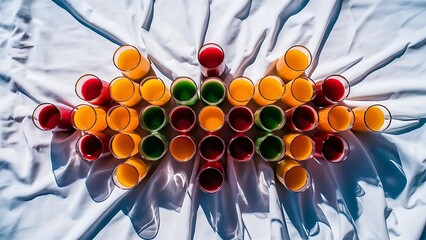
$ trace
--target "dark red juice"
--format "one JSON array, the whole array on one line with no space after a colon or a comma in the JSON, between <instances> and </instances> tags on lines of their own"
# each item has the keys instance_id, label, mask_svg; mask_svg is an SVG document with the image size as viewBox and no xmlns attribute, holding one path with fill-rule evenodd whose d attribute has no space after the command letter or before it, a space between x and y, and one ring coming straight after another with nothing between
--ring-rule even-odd
<instances>
[{"instance_id":1,"label":"dark red juice","mask_svg":"<svg viewBox=\"0 0 426 240\"><path fill-rule=\"evenodd\" d=\"M218 137L214 136L208 136L201 141L199 145L199 149L200 153L201 156L208 161L214 161L218 160L223 156L225 148L223 141Z\"/></svg>"},{"instance_id":2,"label":"dark red juice","mask_svg":"<svg viewBox=\"0 0 426 240\"><path fill-rule=\"evenodd\" d=\"M206 68L215 68L217 67L223 62L224 58L224 53L222 50L215 46L210 46L212 47L207 47L201 50L198 57L201 65Z\"/></svg>"},{"instance_id":3,"label":"dark red juice","mask_svg":"<svg viewBox=\"0 0 426 240\"><path fill-rule=\"evenodd\" d=\"M61 113L59 109L53 105L46 105L45 107L41 109L38 118L39 123L41 127L45 130L51 130L58 126L59 126L61 118Z\"/></svg>"},{"instance_id":4,"label":"dark red juice","mask_svg":"<svg viewBox=\"0 0 426 240\"><path fill-rule=\"evenodd\" d=\"M83 99L95 105L103 105L107 104L111 102L111 98L109 94L108 87L108 83L107 83L96 78L91 78L87 80L82 84L81 88L81 92Z\"/></svg>"},{"instance_id":5,"label":"dark red juice","mask_svg":"<svg viewBox=\"0 0 426 240\"><path fill-rule=\"evenodd\" d=\"M223 183L223 176L220 171L214 168L208 168L203 170L202 170L199 175L198 179L200 187L207 192L215 192L219 190L222 187Z\"/></svg>"},{"instance_id":6,"label":"dark red juice","mask_svg":"<svg viewBox=\"0 0 426 240\"><path fill-rule=\"evenodd\" d=\"M80 144L79 148L83 158L89 161L92 161L98 159L101 155L103 151L103 147L102 143L96 136L92 135L88 134L90 135L83 136L79 144Z\"/></svg>"},{"instance_id":7,"label":"dark red juice","mask_svg":"<svg viewBox=\"0 0 426 240\"><path fill-rule=\"evenodd\" d=\"M170 117L170 121L173 127L178 131L187 131L191 129L194 125L195 121L195 117L193 112L191 109L184 107L180 108L176 108L172 113Z\"/></svg>"},{"instance_id":8,"label":"dark red juice","mask_svg":"<svg viewBox=\"0 0 426 240\"><path fill-rule=\"evenodd\" d=\"M301 131L308 131L312 130L315 126L317 121L316 114L315 110L309 107L305 106L300 106L294 110L291 118L293 123L294 127L300 130Z\"/></svg>"},{"instance_id":9,"label":"dark red juice","mask_svg":"<svg viewBox=\"0 0 426 240\"><path fill-rule=\"evenodd\" d=\"M236 131L240 131L241 132L246 131L250 129L253 123L253 116L250 110L246 108L242 107L236 107L230 112L228 117L230 126Z\"/></svg>"},{"instance_id":10,"label":"dark red juice","mask_svg":"<svg viewBox=\"0 0 426 240\"><path fill-rule=\"evenodd\" d=\"M252 157L254 153L254 146L253 142L247 137L245 136L240 136L235 138L230 142L229 147L229 152L232 158L238 161L243 161L241 162L249 161Z\"/></svg>"}]
</instances>

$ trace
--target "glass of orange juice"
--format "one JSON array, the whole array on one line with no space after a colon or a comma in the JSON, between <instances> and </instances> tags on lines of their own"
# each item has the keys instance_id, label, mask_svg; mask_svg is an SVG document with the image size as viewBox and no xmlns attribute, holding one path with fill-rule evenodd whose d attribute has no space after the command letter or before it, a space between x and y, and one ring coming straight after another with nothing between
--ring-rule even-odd
<instances>
[{"instance_id":1,"label":"glass of orange juice","mask_svg":"<svg viewBox=\"0 0 426 240\"><path fill-rule=\"evenodd\" d=\"M119 164L113 171L112 175L112 179L115 185L120 188L126 190L130 189L134 187L140 183L146 176L150 167L149 165L145 164L142 160L138 158L133 157L128 159L124 162Z\"/></svg>"},{"instance_id":2,"label":"glass of orange juice","mask_svg":"<svg viewBox=\"0 0 426 240\"><path fill-rule=\"evenodd\" d=\"M153 105L161 106L166 104L170 99L171 98L171 94L169 89L165 84L162 79L161 79L157 77L148 77L144 79L143 79L139 86L139 88L142 98L149 103Z\"/></svg>"},{"instance_id":3,"label":"glass of orange juice","mask_svg":"<svg viewBox=\"0 0 426 240\"><path fill-rule=\"evenodd\" d=\"M312 157L314 153L315 149L315 146L313 140L309 137L303 134L295 133L290 133L292 134L287 134L283 136L283 138L285 145L286 152L285 154L289 157L298 161L301 161L306 160Z\"/></svg>"},{"instance_id":4,"label":"glass of orange juice","mask_svg":"<svg viewBox=\"0 0 426 240\"><path fill-rule=\"evenodd\" d=\"M277 75L281 78L286 82L295 79L301 75L310 65L312 60L312 56L310 52L306 47L300 45L296 45L289 48L284 55L284 56L279 58L275 66L276 68Z\"/></svg>"},{"instance_id":5,"label":"glass of orange juice","mask_svg":"<svg viewBox=\"0 0 426 240\"><path fill-rule=\"evenodd\" d=\"M253 99L259 106L263 106L275 103L275 102L281 98L284 93L286 89L286 87L282 79L277 76L271 76L273 75L269 76L266 76L262 78L259 82L255 84L255 90L254 94Z\"/></svg>"},{"instance_id":6,"label":"glass of orange juice","mask_svg":"<svg viewBox=\"0 0 426 240\"><path fill-rule=\"evenodd\" d=\"M120 105L116 105L109 109L107 113L107 123L109 127L113 130L123 132L131 132L136 129L139 124L137 111L131 108L129 108L125 106Z\"/></svg>"},{"instance_id":7,"label":"glass of orange juice","mask_svg":"<svg viewBox=\"0 0 426 240\"><path fill-rule=\"evenodd\" d=\"M116 67L121 71L123 75L130 79L137 81L140 80L147 75L151 68L151 65L149 60L143 56L141 54L136 47L129 45L123 45L118 48L114 53L113 58L113 62Z\"/></svg>"},{"instance_id":8,"label":"glass of orange juice","mask_svg":"<svg viewBox=\"0 0 426 240\"><path fill-rule=\"evenodd\" d=\"M112 80L109 85L109 93L112 99L119 103L128 107L130 107L134 106L139 103L142 99L140 92L138 90L138 84L135 83L131 80L127 78L123 77L117 77Z\"/></svg>"},{"instance_id":9,"label":"glass of orange juice","mask_svg":"<svg viewBox=\"0 0 426 240\"><path fill-rule=\"evenodd\" d=\"M336 105L332 107L327 107L322 109L318 111L319 119L318 129L322 131L329 132L343 132L351 129L354 123L354 114L352 110L345 106Z\"/></svg>"},{"instance_id":10,"label":"glass of orange juice","mask_svg":"<svg viewBox=\"0 0 426 240\"><path fill-rule=\"evenodd\" d=\"M283 103L289 106L293 107L301 105L305 103L309 102L315 98L316 94L316 86L314 81L307 77L299 77L287 83L286 86L287 91L284 94L281 99Z\"/></svg>"},{"instance_id":11,"label":"glass of orange juice","mask_svg":"<svg viewBox=\"0 0 426 240\"><path fill-rule=\"evenodd\" d=\"M141 138L138 134L134 133L118 133L111 137L109 144L110 151L116 159L125 159L133 156L137 154L138 152L138 146L141 140Z\"/></svg>"},{"instance_id":12,"label":"glass of orange juice","mask_svg":"<svg viewBox=\"0 0 426 240\"><path fill-rule=\"evenodd\" d=\"M192 159L194 156L196 152L196 145L194 140L192 137L185 135L178 135L171 140L169 146L169 150L172 156L176 161L181 162L186 162Z\"/></svg>"},{"instance_id":13,"label":"glass of orange juice","mask_svg":"<svg viewBox=\"0 0 426 240\"><path fill-rule=\"evenodd\" d=\"M306 190L310 187L311 183L311 177L308 171L303 167L296 161L289 159L284 159L278 163L278 165L276 168L276 175L279 181L289 190L293 192L302 192Z\"/></svg>"},{"instance_id":14,"label":"glass of orange juice","mask_svg":"<svg viewBox=\"0 0 426 240\"><path fill-rule=\"evenodd\" d=\"M253 82L248 78L241 76L233 79L229 84L227 98L230 104L234 106L243 106L247 105L250 100L252 99L255 91L255 88Z\"/></svg>"},{"instance_id":15,"label":"glass of orange juice","mask_svg":"<svg viewBox=\"0 0 426 240\"><path fill-rule=\"evenodd\" d=\"M71 121L75 129L83 131L92 132L96 132L103 131L107 126L106 117L106 113L104 109L100 107L93 106L82 104L75 107L71 112Z\"/></svg>"},{"instance_id":16,"label":"glass of orange juice","mask_svg":"<svg viewBox=\"0 0 426 240\"><path fill-rule=\"evenodd\" d=\"M370 106L363 106L354 108L353 111L355 115L355 121L352 129L358 131L362 131L381 132L386 130L390 125L392 118L390 111L384 106L379 104L375 104Z\"/></svg>"},{"instance_id":17,"label":"glass of orange juice","mask_svg":"<svg viewBox=\"0 0 426 240\"><path fill-rule=\"evenodd\" d=\"M199 123L201 128L208 132L215 132L219 130L223 127L225 121L225 116L223 112L220 107L214 106L204 106L199 113L198 118Z\"/></svg>"}]
</instances>

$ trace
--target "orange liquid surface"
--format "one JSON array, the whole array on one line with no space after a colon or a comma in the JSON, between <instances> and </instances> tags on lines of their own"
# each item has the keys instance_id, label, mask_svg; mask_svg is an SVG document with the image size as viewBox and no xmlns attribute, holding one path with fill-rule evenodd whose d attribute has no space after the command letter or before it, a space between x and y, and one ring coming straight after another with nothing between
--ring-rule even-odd
<instances>
[{"instance_id":1,"label":"orange liquid surface","mask_svg":"<svg viewBox=\"0 0 426 240\"><path fill-rule=\"evenodd\" d=\"M111 150L117 158L124 159L122 158L127 158L134 155L139 152L138 151L138 146L141 139L141 138L138 134L130 133L126 134L122 134L118 133L113 139L111 145Z\"/></svg>"},{"instance_id":2,"label":"orange liquid surface","mask_svg":"<svg viewBox=\"0 0 426 240\"><path fill-rule=\"evenodd\" d=\"M300 134L287 134L289 135L285 135L283 139L286 145L286 155L297 160L306 160L310 157L312 156L314 146L311 140L308 136Z\"/></svg>"},{"instance_id":3,"label":"orange liquid surface","mask_svg":"<svg viewBox=\"0 0 426 240\"><path fill-rule=\"evenodd\" d=\"M306 170L303 168L301 166L297 161L291 160L286 159L286 160L281 161L278 165L276 171L277 177L281 183L287 187L289 189L293 191L297 191L304 187L307 183L308 178L308 174Z\"/></svg>"},{"instance_id":4,"label":"orange liquid surface","mask_svg":"<svg viewBox=\"0 0 426 240\"><path fill-rule=\"evenodd\" d=\"M277 61L276 66L276 71L279 77L280 77L284 80L290 81L300 76L309 65L310 64L308 56L303 52L297 49L292 49L288 51L287 51L284 57L282 57Z\"/></svg>"},{"instance_id":5,"label":"orange liquid surface","mask_svg":"<svg viewBox=\"0 0 426 240\"><path fill-rule=\"evenodd\" d=\"M380 131L380 130L383 126L385 122L385 115L382 110L378 107L377 106L373 106L368 109L368 112L366 107L356 108L354 110L355 118L356 120L353 127L355 130L364 131L368 131L368 128L372 130L373 131Z\"/></svg>"},{"instance_id":6,"label":"orange liquid surface","mask_svg":"<svg viewBox=\"0 0 426 240\"><path fill-rule=\"evenodd\" d=\"M200 111L199 116L199 123L201 127L207 131L212 132L219 130L223 125L224 123L224 114L220 108L215 106L207 106Z\"/></svg>"},{"instance_id":7,"label":"orange liquid surface","mask_svg":"<svg viewBox=\"0 0 426 240\"><path fill-rule=\"evenodd\" d=\"M129 48L120 53L120 54L117 59L116 63L118 68L121 69L123 74L127 77L133 80L137 80L142 78L148 73L150 69L150 65L149 61L140 54L136 49L130 48Z\"/></svg>"},{"instance_id":8,"label":"orange liquid surface","mask_svg":"<svg viewBox=\"0 0 426 240\"><path fill-rule=\"evenodd\" d=\"M171 96L171 94L168 87L164 84L162 80L157 78L147 79L142 85L140 89L143 99L144 99L148 102L154 105L161 106L165 104L170 100Z\"/></svg>"},{"instance_id":9,"label":"orange liquid surface","mask_svg":"<svg viewBox=\"0 0 426 240\"><path fill-rule=\"evenodd\" d=\"M107 126L106 121L106 113L102 108L94 107L93 108L87 105L83 105L78 109L74 115L74 123L77 129L80 130L84 131L95 132L104 130Z\"/></svg>"},{"instance_id":10,"label":"orange liquid surface","mask_svg":"<svg viewBox=\"0 0 426 240\"><path fill-rule=\"evenodd\" d=\"M347 108L343 106L336 106L338 107L330 108L325 108L319 111L319 123L318 128L323 131L330 132L338 132L345 131L351 128L353 123L353 116L350 110Z\"/></svg>"},{"instance_id":11,"label":"orange liquid surface","mask_svg":"<svg viewBox=\"0 0 426 240\"><path fill-rule=\"evenodd\" d=\"M254 86L251 82L252 81L242 78L237 78L232 81L231 82L228 89L228 102L234 106L244 106L250 101L253 96L254 92L255 91Z\"/></svg>"},{"instance_id":12,"label":"orange liquid surface","mask_svg":"<svg viewBox=\"0 0 426 240\"><path fill-rule=\"evenodd\" d=\"M258 105L263 106L270 104L272 104L280 98L283 94L285 89L282 81L279 77L273 76L267 76L257 83L256 82L255 88L255 92L253 98L253 99Z\"/></svg>"},{"instance_id":13,"label":"orange liquid surface","mask_svg":"<svg viewBox=\"0 0 426 240\"><path fill-rule=\"evenodd\" d=\"M182 162L187 161L191 159L196 150L194 144L189 138L185 137L176 137L171 141L170 146L170 151L173 158L177 160Z\"/></svg>"},{"instance_id":14,"label":"orange liquid surface","mask_svg":"<svg viewBox=\"0 0 426 240\"><path fill-rule=\"evenodd\" d=\"M137 128L137 127L139 123L138 118L138 114L136 110L130 108L126 109L125 107L118 107L114 109L113 109L108 116L107 119L108 126L112 129L117 131L130 132Z\"/></svg>"},{"instance_id":15,"label":"orange liquid surface","mask_svg":"<svg viewBox=\"0 0 426 240\"><path fill-rule=\"evenodd\" d=\"M309 80L302 78L298 78L286 84L286 88L287 90L284 94L282 98L281 97L282 102L289 106L298 106L307 102L311 100L312 98L314 93L314 89Z\"/></svg>"},{"instance_id":16,"label":"orange liquid surface","mask_svg":"<svg viewBox=\"0 0 426 240\"><path fill-rule=\"evenodd\" d=\"M138 184L145 176L148 170L147 166L145 165L143 161L137 158L130 158L124 163L126 164L120 164L117 168L116 172L115 173L118 181L123 187L127 188L131 188Z\"/></svg>"},{"instance_id":17,"label":"orange liquid surface","mask_svg":"<svg viewBox=\"0 0 426 240\"><path fill-rule=\"evenodd\" d=\"M126 106L131 107L139 103L142 99L138 90L138 85L132 81L126 78L117 78L110 86L110 94L113 99L121 104Z\"/></svg>"}]
</instances>

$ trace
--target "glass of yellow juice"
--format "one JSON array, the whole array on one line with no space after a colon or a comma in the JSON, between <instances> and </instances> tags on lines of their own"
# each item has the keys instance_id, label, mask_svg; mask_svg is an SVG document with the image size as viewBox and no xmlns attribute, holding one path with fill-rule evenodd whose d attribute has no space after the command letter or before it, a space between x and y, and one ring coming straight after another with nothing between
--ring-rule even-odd
<instances>
[{"instance_id":1,"label":"glass of yellow juice","mask_svg":"<svg viewBox=\"0 0 426 240\"><path fill-rule=\"evenodd\" d=\"M303 134L297 133L291 133L283 136L283 138L286 148L286 156L287 156L298 161L303 161L311 158L313 155L315 151L315 145L312 139L309 137Z\"/></svg>"},{"instance_id":2,"label":"glass of yellow juice","mask_svg":"<svg viewBox=\"0 0 426 240\"><path fill-rule=\"evenodd\" d=\"M186 162L192 159L194 156L196 152L196 146L195 142L193 138L187 135L178 135L171 140L169 146L169 150L172 156L176 161L181 162Z\"/></svg>"},{"instance_id":3,"label":"glass of yellow juice","mask_svg":"<svg viewBox=\"0 0 426 240\"><path fill-rule=\"evenodd\" d=\"M358 131L362 131L381 132L385 131L390 125L392 120L392 116L389 110L384 106L379 104L375 104L370 106L363 106L354 108L353 111L355 115L355 121L352 129Z\"/></svg>"},{"instance_id":4,"label":"glass of yellow juice","mask_svg":"<svg viewBox=\"0 0 426 240\"><path fill-rule=\"evenodd\" d=\"M277 76L273 76L271 75L272 76L267 76L263 77L260 81L255 84L255 90L254 94L253 99L257 105L262 106L268 105L274 103L282 97L286 89L286 87L282 79Z\"/></svg>"},{"instance_id":5,"label":"glass of yellow juice","mask_svg":"<svg viewBox=\"0 0 426 240\"><path fill-rule=\"evenodd\" d=\"M281 78L286 82L295 79L301 75L310 65L312 61L312 56L310 52L306 47L300 45L296 45L289 48L283 56L279 58L275 66L276 68L277 75Z\"/></svg>"},{"instance_id":6,"label":"glass of yellow juice","mask_svg":"<svg viewBox=\"0 0 426 240\"><path fill-rule=\"evenodd\" d=\"M142 160L138 158L133 157L128 159L124 162L119 164L113 171L112 175L112 179L115 185L120 188L126 190L130 189L134 187L140 183L146 176L150 167L149 165L145 164Z\"/></svg>"},{"instance_id":7,"label":"glass of yellow juice","mask_svg":"<svg viewBox=\"0 0 426 240\"><path fill-rule=\"evenodd\" d=\"M234 106L244 106L248 104L248 103L253 97L255 90L253 82L249 79L241 76L242 77L237 77L232 80L229 85L228 90L227 98L229 103Z\"/></svg>"},{"instance_id":8,"label":"glass of yellow juice","mask_svg":"<svg viewBox=\"0 0 426 240\"><path fill-rule=\"evenodd\" d=\"M138 112L135 110L131 108L125 107L127 106L116 105L109 109L107 113L107 123L109 127L113 130L123 132L131 132L137 128L139 124L138 117Z\"/></svg>"},{"instance_id":9,"label":"glass of yellow juice","mask_svg":"<svg viewBox=\"0 0 426 240\"><path fill-rule=\"evenodd\" d=\"M112 80L109 85L109 93L112 99L121 104L128 107L132 107L139 103L142 99L142 98L138 89L138 84L127 78L123 77L117 77Z\"/></svg>"},{"instance_id":10,"label":"glass of yellow juice","mask_svg":"<svg viewBox=\"0 0 426 240\"><path fill-rule=\"evenodd\" d=\"M225 116L223 112L220 107L214 106L204 106L199 113L198 117L198 121L200 125L201 128L208 132L215 132L219 130L224 126L225 120Z\"/></svg>"},{"instance_id":11,"label":"glass of yellow juice","mask_svg":"<svg viewBox=\"0 0 426 240\"><path fill-rule=\"evenodd\" d=\"M343 132L349 130L353 127L354 121L354 114L352 110L345 106L335 105L335 106L323 108L324 109L319 110L318 114L319 116L319 120L318 129L325 132Z\"/></svg>"},{"instance_id":12,"label":"glass of yellow juice","mask_svg":"<svg viewBox=\"0 0 426 240\"><path fill-rule=\"evenodd\" d=\"M82 104L75 107L71 112L71 122L75 129L82 131L92 132L96 132L103 131L107 126L106 117L106 113L104 109L100 107L93 106Z\"/></svg>"},{"instance_id":13,"label":"glass of yellow juice","mask_svg":"<svg viewBox=\"0 0 426 240\"><path fill-rule=\"evenodd\" d=\"M138 146L141 140L141 138L138 134L134 133L118 133L111 137L109 144L110 151L115 158L120 159L125 159L133 156L137 154L138 152Z\"/></svg>"},{"instance_id":14,"label":"glass of yellow juice","mask_svg":"<svg viewBox=\"0 0 426 240\"><path fill-rule=\"evenodd\" d=\"M289 190L293 192L302 192L306 190L310 187L311 183L311 177L308 171L303 167L296 161L289 159L284 159L279 162L276 168L276 175L279 181Z\"/></svg>"},{"instance_id":15,"label":"glass of yellow juice","mask_svg":"<svg viewBox=\"0 0 426 240\"><path fill-rule=\"evenodd\" d=\"M149 103L153 105L161 106L166 104L170 99L171 98L171 94L169 89L165 84L163 80L157 77L148 77L144 79L143 79L139 86L139 90L143 99Z\"/></svg>"},{"instance_id":16,"label":"glass of yellow juice","mask_svg":"<svg viewBox=\"0 0 426 240\"><path fill-rule=\"evenodd\" d=\"M124 76L135 81L139 81L145 77L149 72L151 68L150 61L141 54L136 47L129 45L123 45L118 48L114 53L113 58L113 62L116 67L121 71Z\"/></svg>"},{"instance_id":17,"label":"glass of yellow juice","mask_svg":"<svg viewBox=\"0 0 426 240\"><path fill-rule=\"evenodd\" d=\"M291 81L286 84L286 90L287 90L284 94L281 99L283 103L291 107L293 107L301 105L305 103L309 102L315 98L316 94L316 86L314 81L309 78L305 77L300 77Z\"/></svg>"}]
</instances>

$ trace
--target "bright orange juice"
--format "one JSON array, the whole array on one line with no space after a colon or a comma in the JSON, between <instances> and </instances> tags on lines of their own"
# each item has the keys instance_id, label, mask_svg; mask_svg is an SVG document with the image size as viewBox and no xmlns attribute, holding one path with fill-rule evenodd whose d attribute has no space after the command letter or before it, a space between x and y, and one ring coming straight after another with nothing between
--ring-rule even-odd
<instances>
[{"instance_id":1,"label":"bright orange juice","mask_svg":"<svg viewBox=\"0 0 426 240\"><path fill-rule=\"evenodd\" d=\"M310 185L310 176L306 169L302 167L299 163L293 160L288 159L284 159L278 163L276 170L276 175L279 181L289 190L295 192L301 192L307 189Z\"/></svg>"},{"instance_id":2,"label":"bright orange juice","mask_svg":"<svg viewBox=\"0 0 426 240\"><path fill-rule=\"evenodd\" d=\"M138 114L136 110L122 106L118 105L120 106L115 106L110 109L107 114L107 121L108 125L112 130L126 132L130 132L136 129L139 124L138 118Z\"/></svg>"},{"instance_id":3,"label":"bright orange juice","mask_svg":"<svg viewBox=\"0 0 426 240\"><path fill-rule=\"evenodd\" d=\"M140 91L143 99L150 103L154 105L161 106L165 104L170 100L171 96L170 90L169 89L160 78L154 77L150 77L143 80L140 85Z\"/></svg>"},{"instance_id":4,"label":"bright orange juice","mask_svg":"<svg viewBox=\"0 0 426 240\"><path fill-rule=\"evenodd\" d=\"M355 120L353 128L354 130L363 131L372 131L377 132L385 130L388 126L385 126L386 120L386 112L390 116L387 109L380 105L374 105L370 106L364 106L353 109L355 116Z\"/></svg>"},{"instance_id":5,"label":"bright orange juice","mask_svg":"<svg viewBox=\"0 0 426 240\"><path fill-rule=\"evenodd\" d=\"M141 142L141 138L138 134L134 133L117 133L111 138L110 143L110 150L113 155L117 158L120 159L124 159L133 156L138 153L138 147L140 140Z\"/></svg>"},{"instance_id":6,"label":"bright orange juice","mask_svg":"<svg viewBox=\"0 0 426 240\"><path fill-rule=\"evenodd\" d=\"M125 45L118 48L114 54L113 60L116 66L123 74L125 76L130 79L135 80L139 80L143 78L149 72L150 68L150 62L144 57L140 53L135 47L129 45Z\"/></svg>"},{"instance_id":7,"label":"bright orange juice","mask_svg":"<svg viewBox=\"0 0 426 240\"><path fill-rule=\"evenodd\" d=\"M172 139L170 143L169 148L171 154L174 159L180 162L185 162L190 160L194 155L196 151L196 147L194 141L191 137L184 135L179 135Z\"/></svg>"},{"instance_id":8,"label":"bright orange juice","mask_svg":"<svg viewBox=\"0 0 426 240\"><path fill-rule=\"evenodd\" d=\"M73 109L72 116L72 121L75 128L82 131L95 132L102 131L107 127L106 118L106 111L99 107L93 107L89 105L80 105Z\"/></svg>"},{"instance_id":9,"label":"bright orange juice","mask_svg":"<svg viewBox=\"0 0 426 240\"><path fill-rule=\"evenodd\" d=\"M294 133L295 134L290 134L284 135L283 139L285 143L286 147L286 155L296 160L300 161L309 159L313 155L314 149L314 144L310 137L307 136L302 134Z\"/></svg>"},{"instance_id":10,"label":"bright orange juice","mask_svg":"<svg viewBox=\"0 0 426 240\"><path fill-rule=\"evenodd\" d=\"M250 100L251 100L253 96L255 91L253 82L249 79L245 77L237 77L231 81L228 90L227 98L230 104L234 106L243 106L247 105Z\"/></svg>"},{"instance_id":11,"label":"bright orange juice","mask_svg":"<svg viewBox=\"0 0 426 240\"><path fill-rule=\"evenodd\" d=\"M310 101L315 97L316 89L315 83L310 79L308 78L297 78L293 80L286 84L286 91L282 97L281 99L283 103L289 106L293 107L298 106Z\"/></svg>"},{"instance_id":12,"label":"bright orange juice","mask_svg":"<svg viewBox=\"0 0 426 240\"><path fill-rule=\"evenodd\" d=\"M351 129L353 125L354 121L354 114L351 109L344 106L335 106L331 107L324 108L319 111L319 120L318 129L322 131L329 132L342 132Z\"/></svg>"},{"instance_id":13,"label":"bright orange juice","mask_svg":"<svg viewBox=\"0 0 426 240\"><path fill-rule=\"evenodd\" d=\"M285 86L280 78L276 76L267 76L263 78L259 81L259 82L255 84L255 92L253 96L253 99L258 105L263 106L275 103L278 99L280 99L283 94L285 90Z\"/></svg>"},{"instance_id":14,"label":"bright orange juice","mask_svg":"<svg viewBox=\"0 0 426 240\"><path fill-rule=\"evenodd\" d=\"M206 131L209 132L214 132L219 130L224 124L224 119L225 117L223 112L219 107L215 106L205 106L199 113L198 117L200 126Z\"/></svg>"},{"instance_id":15,"label":"bright orange juice","mask_svg":"<svg viewBox=\"0 0 426 240\"><path fill-rule=\"evenodd\" d=\"M286 81L286 82L294 79L300 76L309 66L311 62L311 55L308 49L302 46L293 46L287 51L283 57L279 58L276 64L276 71L279 77Z\"/></svg>"},{"instance_id":16,"label":"bright orange juice","mask_svg":"<svg viewBox=\"0 0 426 240\"><path fill-rule=\"evenodd\" d=\"M146 175L149 169L149 167L140 159L132 157L134 158L130 158L123 163L119 164L116 168L113 173L113 178L116 185L121 188L125 189L129 189L137 185Z\"/></svg>"},{"instance_id":17,"label":"bright orange juice","mask_svg":"<svg viewBox=\"0 0 426 240\"><path fill-rule=\"evenodd\" d=\"M109 91L111 98L118 102L119 103L128 107L131 107L139 103L142 99L142 98L139 91L138 90L138 85L129 79L127 78L122 77L118 77L111 81L109 85Z\"/></svg>"}]
</instances>

